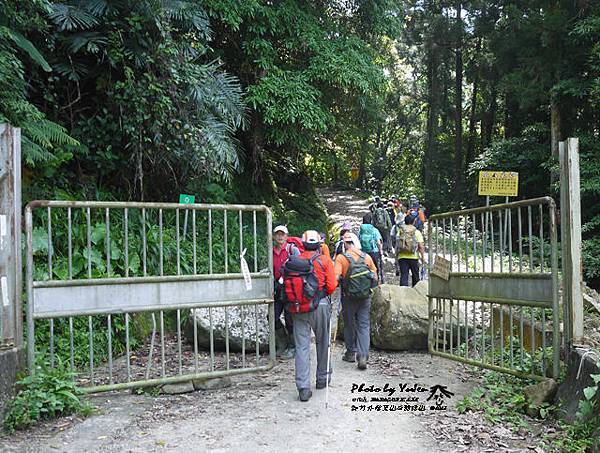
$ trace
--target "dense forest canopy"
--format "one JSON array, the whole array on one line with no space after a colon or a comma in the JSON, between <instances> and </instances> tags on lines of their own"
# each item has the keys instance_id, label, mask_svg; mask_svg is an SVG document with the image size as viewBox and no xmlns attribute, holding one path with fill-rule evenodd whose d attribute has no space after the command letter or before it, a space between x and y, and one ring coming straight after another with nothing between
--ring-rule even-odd
<instances>
[{"instance_id":1,"label":"dense forest canopy","mask_svg":"<svg viewBox=\"0 0 600 453\"><path fill-rule=\"evenodd\" d=\"M176 200L178 192L194 193L203 201L266 202L275 208L279 219L300 227L325 221L313 189L317 185L341 185L405 197L415 192L431 212L483 204L475 189L478 169L518 170L521 179L519 199L549 194L557 198L557 142L571 136L580 137L586 278L600 278L600 24L600 3L588 0L402 0L273 1L251 0L77 0L58 2L43 0L6 0L0 3L0 119L23 129L25 198ZM358 168L358 181L350 181L350 168Z\"/></svg>"}]
</instances>

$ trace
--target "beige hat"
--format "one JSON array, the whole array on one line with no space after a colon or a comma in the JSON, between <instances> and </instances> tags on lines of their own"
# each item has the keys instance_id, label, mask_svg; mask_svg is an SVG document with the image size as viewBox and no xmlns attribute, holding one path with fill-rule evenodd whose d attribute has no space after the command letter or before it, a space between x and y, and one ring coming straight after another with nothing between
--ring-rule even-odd
<instances>
[{"instance_id":1,"label":"beige hat","mask_svg":"<svg viewBox=\"0 0 600 453\"><path fill-rule=\"evenodd\" d=\"M358 236L354 233L348 232L344 234L343 238L342 238L344 242L352 242L355 248L359 250L363 249L362 248Z\"/></svg>"},{"instance_id":2,"label":"beige hat","mask_svg":"<svg viewBox=\"0 0 600 453\"><path fill-rule=\"evenodd\" d=\"M273 231L273 233L276 233L280 231L286 234L289 234L289 232L286 226L284 225L279 225L278 227L277 225Z\"/></svg>"}]
</instances>

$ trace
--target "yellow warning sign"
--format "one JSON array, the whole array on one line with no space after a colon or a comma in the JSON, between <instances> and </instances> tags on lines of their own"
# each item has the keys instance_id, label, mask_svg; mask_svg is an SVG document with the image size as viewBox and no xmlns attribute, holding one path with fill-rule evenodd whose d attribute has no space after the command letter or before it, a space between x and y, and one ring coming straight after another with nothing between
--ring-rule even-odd
<instances>
[{"instance_id":1,"label":"yellow warning sign","mask_svg":"<svg viewBox=\"0 0 600 453\"><path fill-rule=\"evenodd\" d=\"M480 171L479 176L478 194L484 196L518 196L518 172L488 171Z\"/></svg>"}]
</instances>

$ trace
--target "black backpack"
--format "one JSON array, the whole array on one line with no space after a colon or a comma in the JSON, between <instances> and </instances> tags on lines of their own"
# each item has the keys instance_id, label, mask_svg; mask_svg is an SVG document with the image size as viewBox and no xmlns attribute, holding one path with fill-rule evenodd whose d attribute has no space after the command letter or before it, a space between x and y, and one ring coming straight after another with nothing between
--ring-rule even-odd
<instances>
[{"instance_id":1,"label":"black backpack","mask_svg":"<svg viewBox=\"0 0 600 453\"><path fill-rule=\"evenodd\" d=\"M291 256L285 264L282 270L284 291L286 303L285 308L290 313L304 313L316 310L320 301L323 296L323 292L319 287L318 279L314 271L314 262L316 261L324 271L320 258L320 253L317 253L310 258L302 258L299 256Z\"/></svg>"}]
</instances>

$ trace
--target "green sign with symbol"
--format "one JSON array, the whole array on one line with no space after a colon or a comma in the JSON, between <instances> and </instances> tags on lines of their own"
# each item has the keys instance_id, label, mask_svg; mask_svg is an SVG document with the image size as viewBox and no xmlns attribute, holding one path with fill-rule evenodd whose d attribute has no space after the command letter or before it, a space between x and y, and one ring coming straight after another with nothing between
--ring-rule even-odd
<instances>
[{"instance_id":1,"label":"green sign with symbol","mask_svg":"<svg viewBox=\"0 0 600 453\"><path fill-rule=\"evenodd\" d=\"M194 204L195 202L195 197L194 195L180 194L179 197L179 204Z\"/></svg>"}]
</instances>

